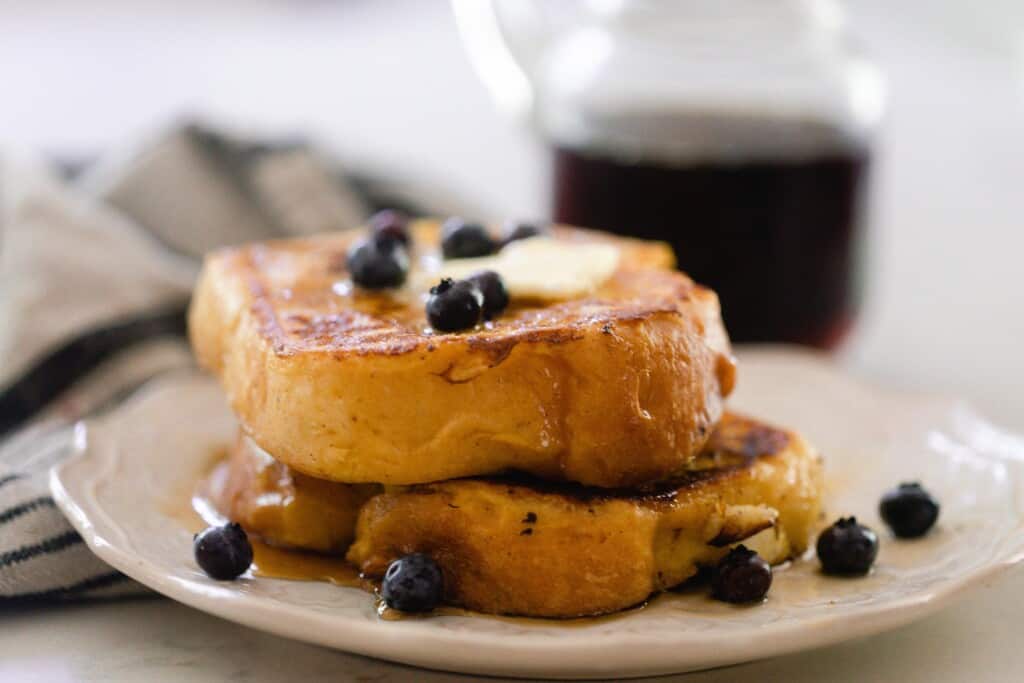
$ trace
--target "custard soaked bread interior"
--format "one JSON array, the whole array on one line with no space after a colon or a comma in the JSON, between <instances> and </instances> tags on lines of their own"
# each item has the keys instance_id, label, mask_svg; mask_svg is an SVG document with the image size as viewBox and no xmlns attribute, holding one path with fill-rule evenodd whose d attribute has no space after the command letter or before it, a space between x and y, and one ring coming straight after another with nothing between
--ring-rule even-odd
<instances>
[{"instance_id":1,"label":"custard soaked bread interior","mask_svg":"<svg viewBox=\"0 0 1024 683\"><path fill-rule=\"evenodd\" d=\"M609 278L584 297L554 302L515 300L497 320L456 335L429 332L421 292L409 285L389 292L370 292L351 286L344 257L354 235L344 234L252 245L216 252L206 260L190 313L190 334L199 361L218 375L247 434L284 464L313 477L348 483L415 484L516 470L547 479L622 488L672 476L698 456L722 413L724 397L732 390L734 369L716 295L670 268L673 257L666 246L562 227L553 234L564 243L606 243L619 248L619 263ZM428 271L437 258L438 225L424 221L413 228L413 266Z\"/></svg>"},{"instance_id":2,"label":"custard soaked bread interior","mask_svg":"<svg viewBox=\"0 0 1024 683\"><path fill-rule=\"evenodd\" d=\"M268 542L322 551L324 540L355 539L347 558L368 577L380 578L391 561L414 552L428 553L444 572L444 602L487 613L551 617L569 617L613 612L640 603L653 593L674 586L715 563L739 542L757 550L767 562L778 563L804 552L821 509L822 460L800 435L727 413L691 469L671 480L618 491L518 477L466 479L406 487L393 487L364 499L367 487L321 482L322 487L295 487L291 474L248 440L241 440L231 461L232 494L218 502L225 513Z\"/></svg>"}]
</instances>

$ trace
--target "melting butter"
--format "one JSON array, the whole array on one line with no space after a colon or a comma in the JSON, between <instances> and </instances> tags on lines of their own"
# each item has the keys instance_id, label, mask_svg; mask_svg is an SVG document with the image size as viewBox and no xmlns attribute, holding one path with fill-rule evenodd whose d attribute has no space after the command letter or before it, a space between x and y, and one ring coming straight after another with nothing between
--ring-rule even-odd
<instances>
[{"instance_id":1,"label":"melting butter","mask_svg":"<svg viewBox=\"0 0 1024 683\"><path fill-rule=\"evenodd\" d=\"M583 296L593 291L613 275L618 266L620 255L618 248L609 244L593 243L575 243L544 237L535 237L510 243L495 255L485 257L442 261L437 269L419 274L428 281L419 283L424 287L435 284L442 277L461 279L483 270L493 270L500 274L511 297L550 300L570 299Z\"/></svg>"}]
</instances>

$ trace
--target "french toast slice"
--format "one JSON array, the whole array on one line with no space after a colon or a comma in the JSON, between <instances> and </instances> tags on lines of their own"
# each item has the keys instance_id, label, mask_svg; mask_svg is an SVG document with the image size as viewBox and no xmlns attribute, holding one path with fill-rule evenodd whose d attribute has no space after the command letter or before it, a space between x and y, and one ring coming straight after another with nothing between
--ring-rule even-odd
<instances>
[{"instance_id":1,"label":"french toast slice","mask_svg":"<svg viewBox=\"0 0 1024 683\"><path fill-rule=\"evenodd\" d=\"M672 587L717 561L739 541L759 552L768 562L777 563L804 552L820 515L823 465L816 451L797 434L727 413L690 471L674 480L627 490L610 490L512 477L466 479L406 487L390 487L361 504L366 488L321 481L322 487L293 486L303 475L281 476L288 471L247 439L240 440L231 461L234 493L219 504L223 513L269 543L313 550L337 549L355 537L346 557L369 578L380 578L391 561L411 552L429 553L444 570L444 601L481 612L544 617L570 617L608 613L638 604L657 591Z\"/></svg>"},{"instance_id":2,"label":"french toast slice","mask_svg":"<svg viewBox=\"0 0 1024 683\"><path fill-rule=\"evenodd\" d=\"M337 555L344 554L354 539L356 520L362 505L370 498L384 490L380 484L341 484L304 475L275 460L240 431L231 449L227 461L219 465L206 483L204 494L220 513L271 545Z\"/></svg>"},{"instance_id":3,"label":"french toast slice","mask_svg":"<svg viewBox=\"0 0 1024 683\"><path fill-rule=\"evenodd\" d=\"M705 453L694 463L696 469L667 482L631 490L614 491L538 482L520 483L489 479L473 479L415 486L371 498L360 512L355 542L346 556L366 577L381 578L390 562L412 552L428 553L443 569L445 602L484 613L559 618L604 614L637 605L654 593L675 586L721 559L732 545L742 542L774 565L805 551L821 509L822 469L820 456L798 435L728 414L714 433Z\"/></svg>"},{"instance_id":4,"label":"french toast slice","mask_svg":"<svg viewBox=\"0 0 1024 683\"><path fill-rule=\"evenodd\" d=\"M619 250L618 266L609 278L584 297L555 302L515 300L498 319L470 331L448 334L429 332L423 308L423 293L410 286L394 291L370 292L351 286L344 255L359 232L249 245L215 252L206 259L190 309L190 337L199 362L218 376L247 434L282 462L312 477L350 483L415 484L517 469L544 478L604 487L626 487L672 475L697 456L722 412L723 398L732 390L735 370L716 295L674 270L668 246L571 228L555 228L554 237L571 249L575 243L609 243ZM413 262L424 269L437 262L439 224L424 220L413 225Z\"/></svg>"}]
</instances>

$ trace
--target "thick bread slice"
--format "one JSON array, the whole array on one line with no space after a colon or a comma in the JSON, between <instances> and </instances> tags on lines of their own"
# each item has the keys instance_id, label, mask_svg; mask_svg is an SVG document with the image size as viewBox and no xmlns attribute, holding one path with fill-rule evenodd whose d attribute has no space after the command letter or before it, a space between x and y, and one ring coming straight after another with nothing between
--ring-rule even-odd
<instances>
[{"instance_id":1,"label":"thick bread slice","mask_svg":"<svg viewBox=\"0 0 1024 683\"><path fill-rule=\"evenodd\" d=\"M309 239L256 244L216 252L207 258L190 311L190 335L199 362L218 375L247 434L282 462L310 476L348 483L413 484L518 469L541 477L605 487L628 486L672 475L696 456L722 413L722 399L732 388L735 370L715 294L670 269L671 253L666 246L563 227L554 234L567 244L598 241L620 248L619 267L609 279L586 297L554 303L518 301L492 323L464 333L435 334L426 329L422 292L409 288L373 294L352 287L345 269L345 251L357 234L338 234ZM438 227L433 221L414 226L414 263L436 262Z\"/></svg>"},{"instance_id":2,"label":"thick bread slice","mask_svg":"<svg viewBox=\"0 0 1024 683\"><path fill-rule=\"evenodd\" d=\"M380 578L392 560L414 551L430 554L443 569L445 602L485 613L546 617L570 617L608 613L639 604L654 593L678 584L695 574L701 566L713 565L738 541L758 551L768 561L775 564L804 552L819 517L823 472L818 454L798 435L727 414L698 464L703 469L666 483L631 491L609 491L574 486L473 479L416 486L375 496L361 509L355 541L346 556L368 577Z\"/></svg>"},{"instance_id":3,"label":"thick bread slice","mask_svg":"<svg viewBox=\"0 0 1024 683\"><path fill-rule=\"evenodd\" d=\"M341 484L304 475L275 460L240 432L226 461L218 465L206 482L204 493L219 512L270 545L336 555L344 554L354 539L356 520L362 506L369 498L383 491L383 486L372 484Z\"/></svg>"}]
</instances>

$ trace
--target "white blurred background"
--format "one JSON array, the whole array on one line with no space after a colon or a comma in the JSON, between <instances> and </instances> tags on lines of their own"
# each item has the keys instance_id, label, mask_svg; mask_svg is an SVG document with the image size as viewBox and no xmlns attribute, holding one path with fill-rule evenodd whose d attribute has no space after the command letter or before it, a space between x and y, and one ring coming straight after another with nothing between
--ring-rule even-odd
<instances>
[{"instance_id":1,"label":"white blurred background","mask_svg":"<svg viewBox=\"0 0 1024 683\"><path fill-rule=\"evenodd\" d=\"M86 159L129 144L182 115L200 115L218 123L274 133L303 132L329 145L347 160L413 178L431 178L475 203L486 216L547 214L545 152L530 133L499 117L462 51L448 4L443 0L158 1L154 0L0 0L0 144L72 159ZM853 29L887 73L890 87L889 115L878 147L866 310L842 357L857 371L897 385L942 390L967 396L998 422L1024 428L1024 130L1024 3L1019 0L857 0L847 3Z\"/></svg>"}]
</instances>

